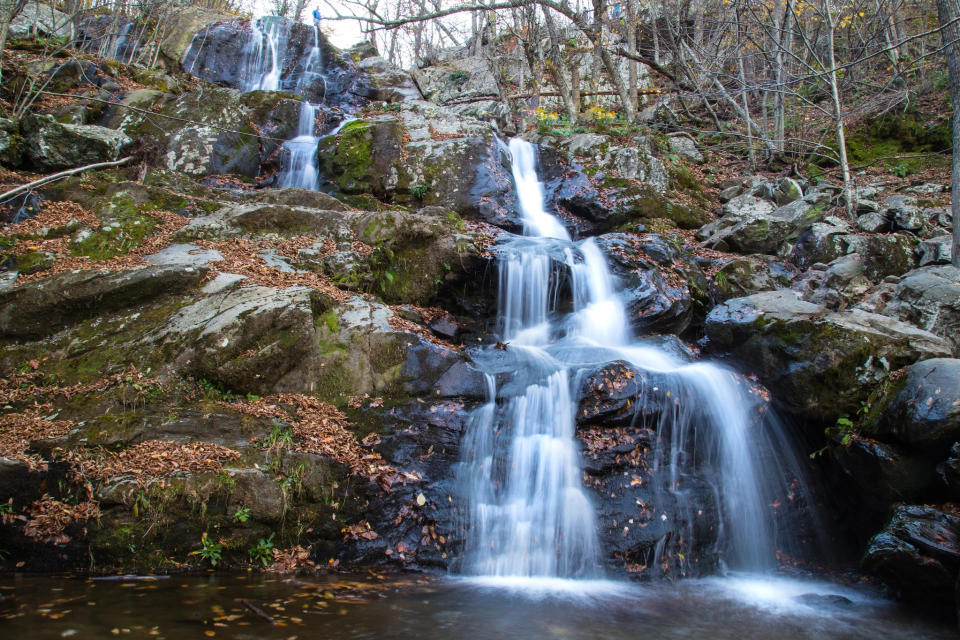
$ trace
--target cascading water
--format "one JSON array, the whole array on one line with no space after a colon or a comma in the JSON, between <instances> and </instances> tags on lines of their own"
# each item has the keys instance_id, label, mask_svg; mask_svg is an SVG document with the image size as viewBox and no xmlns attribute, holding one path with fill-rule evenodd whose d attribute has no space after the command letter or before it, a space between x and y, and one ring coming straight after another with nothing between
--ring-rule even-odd
<instances>
[{"instance_id":1,"label":"cascading water","mask_svg":"<svg viewBox=\"0 0 960 640\"><path fill-rule=\"evenodd\" d=\"M297 136L282 145L289 153L289 159L279 177L279 187L297 187L316 191L318 183L318 170L316 165L317 147L319 139L315 134L317 106L304 101L301 105Z\"/></svg>"},{"instance_id":2,"label":"cascading water","mask_svg":"<svg viewBox=\"0 0 960 640\"><path fill-rule=\"evenodd\" d=\"M318 187L317 149L320 139L316 134L317 105L304 101L301 106L297 133L296 137L284 143L284 149L288 151L289 157L282 170L278 180L280 187L297 187L315 191ZM314 39L312 47L302 62L303 68L296 83L298 92L311 85L318 79L322 80L323 61L319 43L319 29L314 25L313 30Z\"/></svg>"},{"instance_id":3,"label":"cascading water","mask_svg":"<svg viewBox=\"0 0 960 640\"><path fill-rule=\"evenodd\" d=\"M121 56L125 45L126 45L129 33L135 22L131 21L122 27L118 33L109 57L115 60L121 60Z\"/></svg>"},{"instance_id":4,"label":"cascading water","mask_svg":"<svg viewBox=\"0 0 960 640\"><path fill-rule=\"evenodd\" d=\"M660 517L686 523L660 541L647 563L656 566L667 553L691 546L703 508L692 496L693 470L699 465L714 486L710 494L722 526L712 533L721 562L738 569L760 570L774 567L777 541L769 506L781 495L796 491L797 461L777 455L790 447L770 441L771 436L756 417L764 411L741 377L713 363L687 362L661 347L652 347L632 339L625 309L600 248L592 238L574 243L559 220L545 211L542 187L537 178L535 147L516 138L509 145L525 235L501 244L497 249L499 272L498 329L504 345L479 350L473 358L488 376L488 402L472 415L464 441L458 475L468 503L464 573L487 576L583 578L599 574L600 562L595 511L585 490L575 432L580 373L614 361L625 361L657 383L637 404L637 419L656 419L657 444L653 472L663 504L670 502L672 514ZM565 315L558 312L562 287L569 285L573 308ZM507 379L498 390L495 378L499 375Z\"/></svg>"},{"instance_id":5,"label":"cascading water","mask_svg":"<svg viewBox=\"0 0 960 640\"><path fill-rule=\"evenodd\" d=\"M243 62L243 76L246 80L245 91L263 90L274 91L279 90L281 77L280 55L282 20L272 17L267 17L251 22L252 35L245 48Z\"/></svg>"}]
</instances>

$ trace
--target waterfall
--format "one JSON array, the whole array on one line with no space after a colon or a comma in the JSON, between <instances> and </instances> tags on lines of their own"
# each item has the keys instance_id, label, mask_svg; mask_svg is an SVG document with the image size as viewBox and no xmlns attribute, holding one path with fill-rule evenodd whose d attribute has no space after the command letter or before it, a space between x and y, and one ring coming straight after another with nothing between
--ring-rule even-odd
<instances>
[{"instance_id":1,"label":"waterfall","mask_svg":"<svg viewBox=\"0 0 960 640\"><path fill-rule=\"evenodd\" d=\"M251 22L252 36L245 47L243 57L243 71L242 75L246 80L245 91L264 90L274 91L279 90L281 77L280 52L280 44L283 22L279 19L268 17Z\"/></svg>"},{"instance_id":2,"label":"waterfall","mask_svg":"<svg viewBox=\"0 0 960 640\"><path fill-rule=\"evenodd\" d=\"M467 502L464 572L478 576L583 578L600 574L596 513L585 490L576 431L579 373L619 359L661 382L636 402L638 420L648 407L657 418L653 473L658 481L659 502L673 504L672 513L663 512L662 519L676 518L687 527L671 539L662 539L646 562L654 567L668 554L687 547L698 534L695 524L704 509L692 498L691 479L698 464L714 485L710 496L721 518L714 545L724 564L736 569L761 570L776 567L777 536L769 505L797 485L798 463L782 453L790 448L777 440L776 428L756 418L764 410L741 376L710 362L688 362L662 348L633 340L626 311L601 250L592 238L574 243L559 220L545 211L543 190L536 173L536 148L517 138L509 144L524 233L497 246L499 281L497 326L503 345L477 350L473 359L488 375L487 402L470 416L457 475ZM558 312L562 286L572 296L572 312ZM497 374L513 378L497 389ZM502 363L509 353L510 370Z\"/></svg>"},{"instance_id":3,"label":"waterfall","mask_svg":"<svg viewBox=\"0 0 960 640\"><path fill-rule=\"evenodd\" d=\"M130 31L134 24L132 20L122 27L118 33L111 53L109 57L115 60L121 60L121 56L123 48L125 45Z\"/></svg>"},{"instance_id":4,"label":"waterfall","mask_svg":"<svg viewBox=\"0 0 960 640\"><path fill-rule=\"evenodd\" d=\"M316 191L318 184L318 171L316 162L318 138L315 134L315 127L317 111L317 106L303 101L300 110L297 136L282 145L289 153L289 159L279 177L279 187L297 187Z\"/></svg>"}]
</instances>

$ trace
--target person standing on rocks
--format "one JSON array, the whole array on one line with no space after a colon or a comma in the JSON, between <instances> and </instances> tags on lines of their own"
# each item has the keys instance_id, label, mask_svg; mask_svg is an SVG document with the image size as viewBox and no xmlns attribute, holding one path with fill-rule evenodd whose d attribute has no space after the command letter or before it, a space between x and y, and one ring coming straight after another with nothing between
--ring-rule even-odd
<instances>
[{"instance_id":1,"label":"person standing on rocks","mask_svg":"<svg viewBox=\"0 0 960 640\"><path fill-rule=\"evenodd\" d=\"M322 15L319 10L319 8L315 8L312 13L313 18L315 26L318 30L321 26L322 19Z\"/></svg>"}]
</instances>

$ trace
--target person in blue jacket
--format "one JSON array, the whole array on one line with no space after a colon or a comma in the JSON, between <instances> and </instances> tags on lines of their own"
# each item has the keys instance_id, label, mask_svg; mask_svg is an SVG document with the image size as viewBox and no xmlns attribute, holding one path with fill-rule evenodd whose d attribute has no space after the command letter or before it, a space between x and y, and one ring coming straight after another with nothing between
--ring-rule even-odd
<instances>
[{"instance_id":1,"label":"person in blue jacket","mask_svg":"<svg viewBox=\"0 0 960 640\"><path fill-rule=\"evenodd\" d=\"M313 18L315 26L319 28L321 26L322 16L318 8L315 8L312 13Z\"/></svg>"}]
</instances>

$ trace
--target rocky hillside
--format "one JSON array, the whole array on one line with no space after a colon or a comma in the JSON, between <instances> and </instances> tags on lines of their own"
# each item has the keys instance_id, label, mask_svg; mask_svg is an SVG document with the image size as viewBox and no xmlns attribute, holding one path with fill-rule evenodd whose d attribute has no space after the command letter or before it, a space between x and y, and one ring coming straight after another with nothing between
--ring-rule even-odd
<instances>
[{"instance_id":1,"label":"rocky hillside","mask_svg":"<svg viewBox=\"0 0 960 640\"><path fill-rule=\"evenodd\" d=\"M730 159L664 127L600 127L588 132L519 131L490 62L450 54L411 74L391 66L368 44L341 52L322 41L324 83L314 84L297 65L315 32L301 24L286 24L281 91L248 91L237 67L252 25L198 12L182 25L192 36L164 44L165 70L149 69L72 51L39 69L31 43L15 41L5 55L0 150L2 191L63 169L118 161L5 197L0 283L0 546L3 565L27 569L174 570L206 565L455 567L464 538L454 468L468 411L486 399L483 375L472 365L471 346L496 343L497 242L521 231L503 138L516 133L541 144L540 169L549 206L577 237L595 236L620 281L637 335L659 335L687 358L715 356L754 376L756 388L792 426L811 464L824 521L840 520L833 538L865 553L862 567L916 601L950 606L960 560L960 421L960 272L949 264L949 195L943 184L885 180L858 190L856 219L845 218L835 184L784 175L731 176ZM697 574L716 569L715 551L693 539L662 567L645 567L653 547L694 527L681 519L657 521L654 434L636 415L637 375L616 363L584 377L579 434L611 571L634 575ZM277 188L302 101L319 101L318 191ZM37 72L47 88L21 117L12 118L13 90L29 82ZM699 531L716 530L717 513L700 513ZM85 42L96 42L95 23L84 24Z\"/></svg>"}]
</instances>

